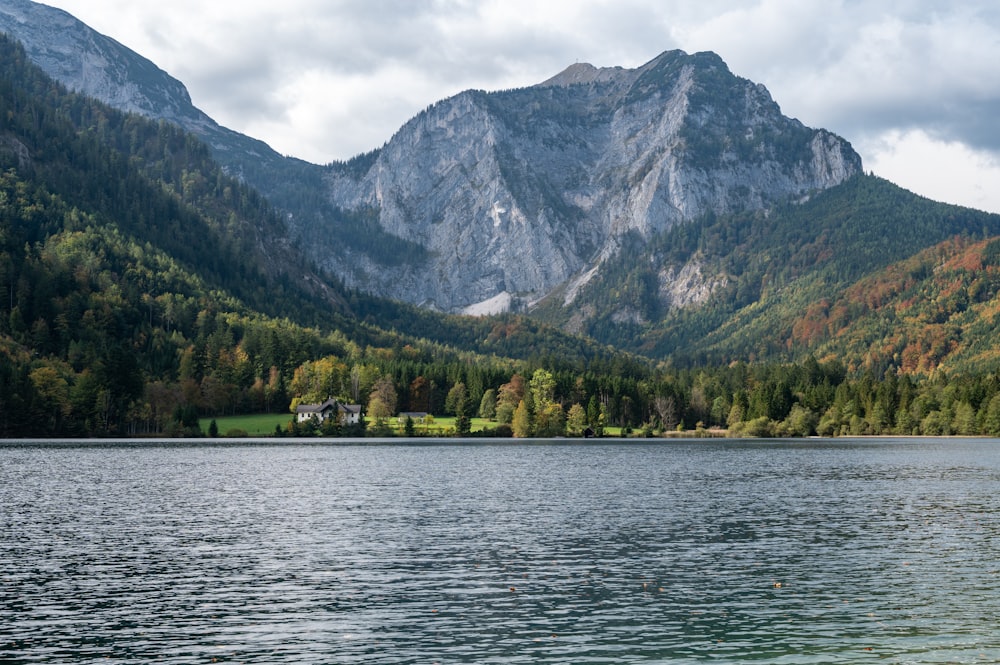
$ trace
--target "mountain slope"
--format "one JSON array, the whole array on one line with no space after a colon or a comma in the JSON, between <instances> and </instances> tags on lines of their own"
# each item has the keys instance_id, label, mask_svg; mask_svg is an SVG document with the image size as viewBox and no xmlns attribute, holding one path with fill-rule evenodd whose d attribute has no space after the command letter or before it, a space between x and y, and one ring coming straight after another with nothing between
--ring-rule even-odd
<instances>
[{"instance_id":1,"label":"mountain slope","mask_svg":"<svg viewBox=\"0 0 1000 665\"><path fill-rule=\"evenodd\" d=\"M569 313L557 304L544 304L537 314L550 321L656 357L668 357L683 364L724 363L740 359L800 359L819 350L814 338L793 332L803 325L798 318L818 303L842 301L859 280L874 279L887 267L952 237L985 238L1000 234L1000 215L928 201L877 177L859 175L802 203L787 204L768 211L708 217L676 227L648 242L634 243L577 297L578 309ZM842 359L856 366L871 364L867 348L844 346ZM824 348L838 348L834 338ZM890 355L889 364L900 366Z\"/></svg>"},{"instance_id":2,"label":"mountain slope","mask_svg":"<svg viewBox=\"0 0 1000 665\"><path fill-rule=\"evenodd\" d=\"M795 345L822 357L850 358L857 368L872 369L877 375L884 367L894 367L905 373L930 373L938 370L967 375L1000 370L1000 350L995 342L1000 336L1000 237L978 240L959 236L915 254L851 285L833 298L824 298L813 303L794 320L789 340Z\"/></svg>"},{"instance_id":3,"label":"mountain slope","mask_svg":"<svg viewBox=\"0 0 1000 665\"><path fill-rule=\"evenodd\" d=\"M120 110L177 121L197 121L207 124L211 121L193 106L185 87L146 59L126 56L130 52L124 46L94 31L64 11L27 0L4 0L0 5L0 29L14 36L25 45L33 61L51 76L69 88L99 99Z\"/></svg>"},{"instance_id":4,"label":"mountain slope","mask_svg":"<svg viewBox=\"0 0 1000 665\"><path fill-rule=\"evenodd\" d=\"M546 353L560 354L562 363L586 365L591 359L627 359L589 341L514 318L492 323L426 313L416 316L408 307L345 291L320 279L287 243L283 219L252 189L223 173L205 145L173 124L122 114L91 98L69 93L29 62L21 45L0 34L0 311L0 435L117 433L166 431L176 406L214 413L286 408L297 371L311 361L370 363L367 376L374 382L375 362L442 373L447 365L450 377L463 376L466 366L477 368L479 377L500 367L508 378L515 361L496 354L526 358ZM425 337L406 334L417 319ZM379 325L382 320L398 326L395 331ZM506 327L493 335L490 325Z\"/></svg>"},{"instance_id":5,"label":"mountain slope","mask_svg":"<svg viewBox=\"0 0 1000 665\"><path fill-rule=\"evenodd\" d=\"M616 254L624 236L633 231L645 237L703 213L756 209L838 183L860 170L860 159L843 140L784 117L763 87L732 75L716 55L669 52L634 70L577 65L534 87L497 93L469 91L437 103L405 125L383 148L348 162L321 167L279 156L263 144L220 127L192 106L183 86L140 56L83 26L62 12L24 0L0 1L0 27L22 39L33 59L66 85L125 109L176 122L204 138L227 171L254 186L287 215L290 236L311 252L310 258L352 287L445 311L491 311L528 306L562 284L567 301L605 259Z\"/></svg>"},{"instance_id":6,"label":"mountain slope","mask_svg":"<svg viewBox=\"0 0 1000 665\"><path fill-rule=\"evenodd\" d=\"M500 323L472 324L429 316L406 306L366 299L365 292L386 295L435 310L484 312L528 308L532 316L620 347L685 364L751 359L795 359L811 353L848 353L851 365L903 364L900 360L871 360L862 349L799 334L801 313L820 302L839 302L853 284L950 237L986 238L998 232L997 216L931 202L878 179L861 175L860 159L843 139L784 117L764 88L733 75L715 54L668 52L634 70L577 64L535 87L492 93L468 91L436 103L402 127L380 150L323 167L279 156L263 144L220 127L192 106L183 86L139 56L57 11L25 0L0 0L0 26L26 40L30 56L73 86L132 110L180 123L207 140L226 171L257 188L282 212L283 238L273 229L263 249L264 266L297 260L278 250L301 243L311 260L352 287L351 308L372 324L387 320L398 331L437 335L482 351ZM554 346L574 347L578 340L552 338ZM18 146L8 143L8 155L20 155Z\"/></svg>"},{"instance_id":7,"label":"mountain slope","mask_svg":"<svg viewBox=\"0 0 1000 665\"><path fill-rule=\"evenodd\" d=\"M295 184L311 171L319 172L319 167L281 156L263 142L222 127L194 105L185 86L145 58L112 39L99 33L64 11L30 0L0 0L0 31L7 33L22 43L31 60L50 76L73 91L98 99L116 109L174 123L202 138L211 147L215 157L229 173L259 188L266 195L300 191L302 186Z\"/></svg>"},{"instance_id":8,"label":"mountain slope","mask_svg":"<svg viewBox=\"0 0 1000 665\"><path fill-rule=\"evenodd\" d=\"M616 254L624 238L633 233L645 238L703 214L759 209L838 184L860 170L860 160L846 142L825 131L812 130L784 116L763 87L732 75L718 56L708 53L689 55L676 51L665 53L640 68L600 70L581 64L535 87L496 93L469 91L437 103L403 126L363 169L332 165L329 176L330 202L350 211L370 211L384 230L427 248L427 261L385 269L338 255L331 246L323 247L323 264L352 283L376 283L378 292L445 310L458 310L487 300L530 304L564 284L567 304L605 259Z\"/></svg>"}]
</instances>

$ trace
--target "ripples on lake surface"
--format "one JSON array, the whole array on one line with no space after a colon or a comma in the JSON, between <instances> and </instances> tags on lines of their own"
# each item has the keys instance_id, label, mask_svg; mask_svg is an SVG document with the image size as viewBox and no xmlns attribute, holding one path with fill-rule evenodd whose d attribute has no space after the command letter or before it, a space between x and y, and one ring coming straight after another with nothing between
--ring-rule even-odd
<instances>
[{"instance_id":1,"label":"ripples on lake surface","mask_svg":"<svg viewBox=\"0 0 1000 665\"><path fill-rule=\"evenodd\" d=\"M108 445L0 444L0 660L7 662L77 662L109 658L117 662L390 663L610 663L633 662L899 663L1000 662L1000 443L981 440L834 441L419 445Z\"/></svg>"}]
</instances>

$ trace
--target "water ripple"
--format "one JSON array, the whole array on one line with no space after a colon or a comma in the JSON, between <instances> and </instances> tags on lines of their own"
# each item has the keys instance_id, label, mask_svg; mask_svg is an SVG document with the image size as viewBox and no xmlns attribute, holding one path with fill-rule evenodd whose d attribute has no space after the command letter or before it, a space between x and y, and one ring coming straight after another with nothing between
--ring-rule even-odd
<instances>
[{"instance_id":1,"label":"water ripple","mask_svg":"<svg viewBox=\"0 0 1000 665\"><path fill-rule=\"evenodd\" d=\"M118 662L369 663L526 663L693 662L846 663L878 659L890 663L1000 662L1000 539L1000 447L991 441L918 441L673 443L654 445L231 446L209 447L158 445L73 446L5 445L0 450L0 659L6 662L79 662L110 657Z\"/></svg>"}]
</instances>

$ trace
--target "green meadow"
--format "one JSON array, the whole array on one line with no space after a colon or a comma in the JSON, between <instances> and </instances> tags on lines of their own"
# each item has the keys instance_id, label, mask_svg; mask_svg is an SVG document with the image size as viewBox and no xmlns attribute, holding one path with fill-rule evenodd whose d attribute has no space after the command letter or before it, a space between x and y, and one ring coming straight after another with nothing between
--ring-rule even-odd
<instances>
[{"instance_id":1,"label":"green meadow","mask_svg":"<svg viewBox=\"0 0 1000 665\"><path fill-rule=\"evenodd\" d=\"M258 437L275 435L276 427L286 430L293 417L289 412L280 414L260 414L218 417L214 418L220 436L241 436ZM414 434L418 436L447 436L455 434L455 417L433 417L426 423L414 423ZM472 418L471 423L473 433L486 428L495 427L496 423L480 418ZM391 419L386 423L390 433L402 435L404 431L404 424ZM212 418L202 418L199 422L201 430L207 434ZM369 432L375 430L375 424L369 421Z\"/></svg>"},{"instance_id":2,"label":"green meadow","mask_svg":"<svg viewBox=\"0 0 1000 665\"><path fill-rule=\"evenodd\" d=\"M280 427L282 431L286 431L293 415L289 413L259 414L218 417L214 418L220 437L267 437L275 435L276 427ZM455 436L455 417L432 417L428 423L414 423L414 436ZM497 426L497 422L479 418L471 418L471 432L479 432L485 429L492 429ZM404 424L392 419L386 424L390 434L402 436L404 432ZM198 422L202 431L207 435L212 418L203 418ZM605 436L621 436L621 428L612 427L605 430ZM373 434L375 429L374 423L369 422L369 434Z\"/></svg>"},{"instance_id":3,"label":"green meadow","mask_svg":"<svg viewBox=\"0 0 1000 665\"><path fill-rule=\"evenodd\" d=\"M258 414L218 417L214 418L220 436L232 436L239 432L245 432L245 436L257 437L262 436L274 436L276 427L285 430L293 417L291 413L282 413L278 414ZM212 418L202 418L199 422L201 430L207 434Z\"/></svg>"}]
</instances>

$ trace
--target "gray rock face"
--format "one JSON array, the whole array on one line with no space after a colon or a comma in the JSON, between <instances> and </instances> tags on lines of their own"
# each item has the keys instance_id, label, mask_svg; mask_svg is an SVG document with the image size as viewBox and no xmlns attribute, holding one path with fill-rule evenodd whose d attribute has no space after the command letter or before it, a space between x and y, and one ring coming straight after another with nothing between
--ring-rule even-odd
<instances>
[{"instance_id":1,"label":"gray rock face","mask_svg":"<svg viewBox=\"0 0 1000 665\"><path fill-rule=\"evenodd\" d=\"M209 122L207 117L195 108L185 87L153 64L111 39L99 34L64 11L26 0L1 0L0 5L0 29L21 41L32 60L51 76L73 90L97 98L121 110L172 120L199 118Z\"/></svg>"},{"instance_id":2,"label":"gray rock face","mask_svg":"<svg viewBox=\"0 0 1000 665\"><path fill-rule=\"evenodd\" d=\"M404 125L381 150L350 162L323 167L279 156L265 144L221 127L192 105L185 87L152 63L59 10L25 0L0 0L0 28L23 42L30 57L58 81L121 109L175 122L205 138L226 170L247 180L286 213L290 233L312 260L354 288L442 310L484 313L527 306L556 291L567 306L627 237L647 238L678 223L693 221L704 215L762 208L839 184L861 170L861 160L846 141L824 130L813 130L783 115L764 87L734 76L716 54L666 52L638 69L600 68L578 63L535 87L494 93L467 91L435 104ZM696 275L664 275L663 291L677 304L698 301L704 294L686 298L681 291ZM420 249L403 259L392 255L400 246Z\"/></svg>"},{"instance_id":3,"label":"gray rock face","mask_svg":"<svg viewBox=\"0 0 1000 665\"><path fill-rule=\"evenodd\" d=\"M784 117L764 87L733 76L715 54L691 54L667 52L638 69L598 68L579 63L535 87L499 93L465 92L436 104L402 127L362 175L333 167L328 175L329 201L345 209L378 209L380 226L388 233L415 241L431 252L427 264L364 272L329 253L325 263L355 285L374 284L377 292L445 310L480 311L480 303L517 302L528 304L562 286L566 305L629 233L645 237L706 214L765 208L777 202L833 186L861 171L860 158L843 139Z\"/></svg>"},{"instance_id":4,"label":"gray rock face","mask_svg":"<svg viewBox=\"0 0 1000 665\"><path fill-rule=\"evenodd\" d=\"M72 90L98 99L119 110L173 122L198 135L211 145L222 163L238 174L241 164L262 160L271 163L284 160L265 144L222 127L194 105L185 86L145 58L112 39L95 31L65 11L28 0L0 0L0 29L22 42L30 59L50 76Z\"/></svg>"}]
</instances>

